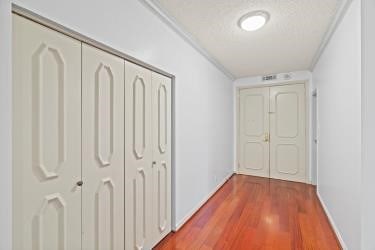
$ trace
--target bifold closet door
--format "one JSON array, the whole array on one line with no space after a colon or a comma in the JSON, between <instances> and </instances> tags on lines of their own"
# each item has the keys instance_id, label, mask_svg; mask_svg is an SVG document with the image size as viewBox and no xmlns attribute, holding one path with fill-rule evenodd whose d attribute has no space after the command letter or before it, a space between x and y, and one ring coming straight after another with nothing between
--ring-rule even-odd
<instances>
[{"instance_id":1,"label":"bifold closet door","mask_svg":"<svg viewBox=\"0 0 375 250\"><path fill-rule=\"evenodd\" d=\"M269 88L258 88L244 89L240 91L240 108L239 112L240 114L239 125L240 129L239 138L239 157L240 155L238 173L243 174L265 177L269 177Z\"/></svg>"},{"instance_id":2,"label":"bifold closet door","mask_svg":"<svg viewBox=\"0 0 375 250\"><path fill-rule=\"evenodd\" d=\"M76 185L81 179L81 43L73 39L16 15L13 16L13 149L13 249L20 250L60 250L64 249L75 250L81 249L81 187Z\"/></svg>"},{"instance_id":3,"label":"bifold closet door","mask_svg":"<svg viewBox=\"0 0 375 250\"><path fill-rule=\"evenodd\" d=\"M88 250L96 249L101 250L111 250L124 249L124 128L124 60L90 46L83 44L82 49L82 153L82 164L83 186L82 197L83 249Z\"/></svg>"},{"instance_id":4,"label":"bifold closet door","mask_svg":"<svg viewBox=\"0 0 375 250\"><path fill-rule=\"evenodd\" d=\"M271 134L270 147L270 177L272 178L302 182L306 182L306 148L305 150L306 141L305 90L304 84L295 84L293 85L276 86L270 88L270 130Z\"/></svg>"},{"instance_id":5,"label":"bifold closet door","mask_svg":"<svg viewBox=\"0 0 375 250\"><path fill-rule=\"evenodd\" d=\"M152 93L151 76L151 71L136 65L129 62L125 62L125 115L126 119L125 126L125 195L125 223L126 227L125 232L125 239L126 249L151 249L152 245L152 199L152 156L153 149L152 140L151 91Z\"/></svg>"},{"instance_id":6,"label":"bifold closet door","mask_svg":"<svg viewBox=\"0 0 375 250\"><path fill-rule=\"evenodd\" d=\"M171 230L171 79L153 72L152 75L152 119L153 151L153 163L152 168L153 183L152 198L153 202L152 209L152 216L153 220L152 227L152 239L153 245L155 244L165 237Z\"/></svg>"}]
</instances>

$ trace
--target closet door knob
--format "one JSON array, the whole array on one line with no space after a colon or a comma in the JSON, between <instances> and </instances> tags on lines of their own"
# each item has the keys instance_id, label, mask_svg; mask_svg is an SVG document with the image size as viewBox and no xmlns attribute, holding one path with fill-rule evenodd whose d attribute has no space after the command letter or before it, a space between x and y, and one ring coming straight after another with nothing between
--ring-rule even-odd
<instances>
[{"instance_id":1,"label":"closet door knob","mask_svg":"<svg viewBox=\"0 0 375 250\"><path fill-rule=\"evenodd\" d=\"M156 161L153 161L152 164L154 167L156 165Z\"/></svg>"},{"instance_id":2,"label":"closet door knob","mask_svg":"<svg viewBox=\"0 0 375 250\"><path fill-rule=\"evenodd\" d=\"M75 184L78 186L82 186L83 185L83 181L79 181Z\"/></svg>"}]
</instances>

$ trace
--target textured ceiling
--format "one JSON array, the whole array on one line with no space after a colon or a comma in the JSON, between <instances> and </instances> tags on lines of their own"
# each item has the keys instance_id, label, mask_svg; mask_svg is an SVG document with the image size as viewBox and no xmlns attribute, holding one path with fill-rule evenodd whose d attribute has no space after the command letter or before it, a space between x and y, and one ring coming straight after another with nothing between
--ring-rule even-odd
<instances>
[{"instance_id":1,"label":"textured ceiling","mask_svg":"<svg viewBox=\"0 0 375 250\"><path fill-rule=\"evenodd\" d=\"M154 0L161 10L177 22L181 29L188 33L217 61L237 78L250 76L309 69L335 14L341 0ZM270 20L263 28L254 32L247 32L240 29L237 24L240 17L245 14L257 10L264 10L270 13Z\"/></svg>"}]
</instances>

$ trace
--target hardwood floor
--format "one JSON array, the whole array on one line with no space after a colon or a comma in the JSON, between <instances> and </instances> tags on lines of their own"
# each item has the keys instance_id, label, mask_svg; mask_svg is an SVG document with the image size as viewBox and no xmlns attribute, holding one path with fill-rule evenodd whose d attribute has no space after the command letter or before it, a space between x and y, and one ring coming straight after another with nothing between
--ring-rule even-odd
<instances>
[{"instance_id":1,"label":"hardwood floor","mask_svg":"<svg viewBox=\"0 0 375 250\"><path fill-rule=\"evenodd\" d=\"M285 250L289 249L330 250L341 249L317 197L314 186L298 183L241 175L235 175L176 233L171 233L161 242L154 249L166 249L260 249Z\"/></svg>"}]
</instances>

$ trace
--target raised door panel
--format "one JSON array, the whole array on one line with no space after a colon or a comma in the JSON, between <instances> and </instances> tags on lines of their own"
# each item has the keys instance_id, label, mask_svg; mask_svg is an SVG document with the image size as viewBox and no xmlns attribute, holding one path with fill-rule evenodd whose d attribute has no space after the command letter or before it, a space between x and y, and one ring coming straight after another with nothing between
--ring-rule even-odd
<instances>
[{"instance_id":1,"label":"raised door panel","mask_svg":"<svg viewBox=\"0 0 375 250\"><path fill-rule=\"evenodd\" d=\"M279 179L303 182L306 182L305 141L305 135L306 131L305 124L305 89L303 84L294 84L296 85L291 85L272 87L270 91L271 115L270 121L271 127L270 161L270 169L271 177Z\"/></svg>"},{"instance_id":2,"label":"raised door panel","mask_svg":"<svg viewBox=\"0 0 375 250\"><path fill-rule=\"evenodd\" d=\"M268 177L269 175L269 145L268 141L269 125L269 88L260 88L244 89L240 91L240 116L239 123L240 121L239 146L239 166L238 173L257 176Z\"/></svg>"},{"instance_id":3,"label":"raised door panel","mask_svg":"<svg viewBox=\"0 0 375 250\"><path fill-rule=\"evenodd\" d=\"M21 250L34 249L57 250L81 249L81 223L79 219L81 215L81 189L75 185L81 178L81 46L79 42L19 16L13 14L13 130L13 173L14 193L13 200L14 214L13 221L14 249Z\"/></svg>"},{"instance_id":4,"label":"raised door panel","mask_svg":"<svg viewBox=\"0 0 375 250\"><path fill-rule=\"evenodd\" d=\"M82 153L83 196L82 201L83 211L82 215L83 229L83 249L90 250L94 249L101 250L115 250L124 248L124 61L120 58L85 44L82 44L82 51L82 136L83 140Z\"/></svg>"},{"instance_id":5,"label":"raised door panel","mask_svg":"<svg viewBox=\"0 0 375 250\"><path fill-rule=\"evenodd\" d=\"M152 233L151 229L152 221L152 155L151 104L151 71L148 70L129 62L125 62L125 115L126 119L125 126L125 194L126 198L125 203L125 249L150 249L152 242Z\"/></svg>"},{"instance_id":6,"label":"raised door panel","mask_svg":"<svg viewBox=\"0 0 375 250\"><path fill-rule=\"evenodd\" d=\"M152 199L153 203L152 216L153 220L152 229L153 234L152 239L153 244L155 244L164 238L171 230L171 79L156 73L152 73L152 124L153 146L153 175L153 182Z\"/></svg>"}]
</instances>

